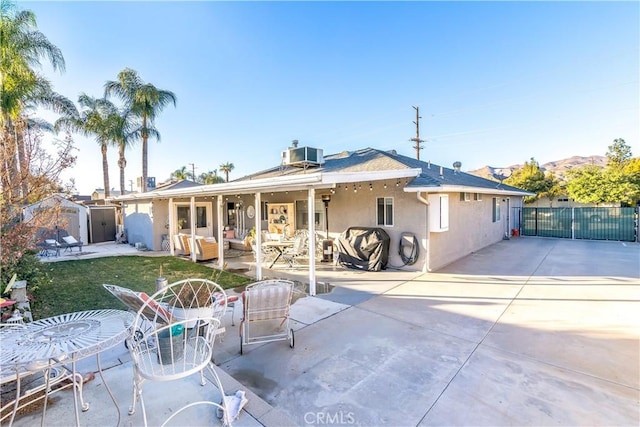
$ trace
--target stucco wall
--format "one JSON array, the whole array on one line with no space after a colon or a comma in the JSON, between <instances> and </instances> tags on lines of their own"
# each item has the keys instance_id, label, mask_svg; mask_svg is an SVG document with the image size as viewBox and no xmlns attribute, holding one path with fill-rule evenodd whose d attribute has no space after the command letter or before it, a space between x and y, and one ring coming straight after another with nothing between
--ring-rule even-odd
<instances>
[{"instance_id":1,"label":"stucco wall","mask_svg":"<svg viewBox=\"0 0 640 427\"><path fill-rule=\"evenodd\" d=\"M460 201L460 193L449 193L449 230L444 232L430 232L430 246L431 256L429 268L432 272L452 262L482 248L497 242L503 238L505 232L509 230L507 222L507 197L487 194L483 194L480 201L473 200L465 201ZM497 197L500 201L500 221L493 223L493 197ZM511 198L509 203L510 209L520 202Z\"/></svg>"},{"instance_id":2,"label":"stucco wall","mask_svg":"<svg viewBox=\"0 0 640 427\"><path fill-rule=\"evenodd\" d=\"M419 256L416 263L405 268L422 270L426 260L426 250L424 237L426 230L426 218L427 210L426 205L419 203L414 193L404 193L401 186L396 187L394 183L387 183L386 190L381 182L371 184L373 189L369 191L369 182L356 183L357 192L353 192L353 184L340 186L336 188L329 204L329 233L332 238L337 239L341 233L351 226L378 227L377 222L377 197L392 197L394 208L394 226L381 226L390 237L389 260L389 266L402 267L403 263L398 252L401 234L405 232L414 234L417 238L419 243ZM330 191L316 191L317 199Z\"/></svg>"},{"instance_id":3,"label":"stucco wall","mask_svg":"<svg viewBox=\"0 0 640 427\"><path fill-rule=\"evenodd\" d=\"M130 244L134 244L140 242L147 246L148 248L156 250L154 244L153 205L151 201L128 201L124 207L124 226L127 233L127 239Z\"/></svg>"}]
</instances>

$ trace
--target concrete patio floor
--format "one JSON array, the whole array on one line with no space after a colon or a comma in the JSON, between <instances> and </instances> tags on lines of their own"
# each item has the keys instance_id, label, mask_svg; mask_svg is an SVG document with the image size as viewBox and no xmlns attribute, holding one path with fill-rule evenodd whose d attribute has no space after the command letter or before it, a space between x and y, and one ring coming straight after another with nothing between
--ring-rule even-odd
<instances>
[{"instance_id":1,"label":"concrete patio floor","mask_svg":"<svg viewBox=\"0 0 640 427\"><path fill-rule=\"evenodd\" d=\"M376 273L347 271L326 266L317 279L336 288L317 296L298 298L290 310L297 343L293 350L284 341L246 347L244 356L239 354L238 326L232 327L230 314L225 315L227 333L215 352L215 361L224 377L227 394L244 388L250 400L235 425L388 425L392 426L461 425L640 425L640 244L534 238L519 238L500 242L464 258L435 273L386 271ZM150 425L158 425L178 403L202 395L210 397L217 392L211 386L202 388L192 381L176 386L170 383L160 388L148 383L145 392ZM118 347L102 355L104 373L121 406L121 425L141 425L140 414L126 415L131 395L131 367L125 347ZM117 413L98 376L84 387L91 408L80 416L82 425L117 424ZM47 413L47 425L71 425L72 393L64 391L56 395ZM217 422L209 409L197 409L173 425L209 425ZM39 421L39 413L16 419L15 426L29 426ZM275 270L272 275L307 273ZM95 360L85 360L87 370ZM241 308L236 307L236 322Z\"/></svg>"}]
</instances>

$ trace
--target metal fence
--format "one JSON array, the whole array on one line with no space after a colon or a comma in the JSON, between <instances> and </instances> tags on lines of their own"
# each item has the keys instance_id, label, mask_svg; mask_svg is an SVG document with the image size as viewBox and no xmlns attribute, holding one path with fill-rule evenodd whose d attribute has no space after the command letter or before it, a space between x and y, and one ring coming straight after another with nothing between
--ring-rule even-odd
<instances>
[{"instance_id":1,"label":"metal fence","mask_svg":"<svg viewBox=\"0 0 640 427\"><path fill-rule=\"evenodd\" d=\"M525 208L519 208L518 216L520 221L520 234L528 236L552 237L578 239L625 241L638 241L638 219L639 213L637 207L617 207L607 208L603 207L577 208Z\"/></svg>"}]
</instances>

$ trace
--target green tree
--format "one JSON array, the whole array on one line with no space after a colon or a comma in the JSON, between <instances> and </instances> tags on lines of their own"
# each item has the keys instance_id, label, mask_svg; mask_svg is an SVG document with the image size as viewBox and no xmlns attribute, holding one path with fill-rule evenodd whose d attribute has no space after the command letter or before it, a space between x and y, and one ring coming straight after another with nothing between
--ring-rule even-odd
<instances>
[{"instance_id":1,"label":"green tree","mask_svg":"<svg viewBox=\"0 0 640 427\"><path fill-rule=\"evenodd\" d=\"M522 168L514 171L503 183L532 192L536 193L536 196L531 196L525 197L525 202L530 203L542 197L548 197L549 193L554 186L558 185L557 180L550 174L546 174L541 170L537 161L532 157L529 162L525 162Z\"/></svg>"},{"instance_id":2,"label":"green tree","mask_svg":"<svg viewBox=\"0 0 640 427\"><path fill-rule=\"evenodd\" d=\"M125 102L125 108L129 109L132 113L141 119L140 134L142 142L142 191L147 192L148 160L148 140L151 135L160 141L160 135L157 131L152 133L151 130L157 116L166 106L172 103L175 107L177 98L173 92L159 89L152 85L143 81L135 70L127 68L119 73L116 81L107 81L105 84L105 96L115 95Z\"/></svg>"},{"instance_id":3,"label":"green tree","mask_svg":"<svg viewBox=\"0 0 640 427\"><path fill-rule=\"evenodd\" d=\"M229 182L229 174L235 167L233 163L228 162L221 165L220 164L220 169L225 175L225 181L228 182Z\"/></svg>"},{"instance_id":4,"label":"green tree","mask_svg":"<svg viewBox=\"0 0 640 427\"><path fill-rule=\"evenodd\" d=\"M620 163L612 162L605 170L593 165L588 165L582 168L568 171L568 179L567 190L569 197L580 203L592 203L597 204L606 203L636 205L640 199L640 158L626 158L624 167L620 168Z\"/></svg>"},{"instance_id":5,"label":"green tree","mask_svg":"<svg viewBox=\"0 0 640 427\"><path fill-rule=\"evenodd\" d=\"M89 137L93 135L100 146L102 155L103 182L105 193L105 198L110 197L110 188L107 151L109 145L113 143L115 139L114 135L116 107L109 101L104 98L100 99L92 97L82 92L78 97L78 102L81 107L80 111L77 115L61 117L56 123L56 129L65 129L73 132L77 132Z\"/></svg>"},{"instance_id":6,"label":"green tree","mask_svg":"<svg viewBox=\"0 0 640 427\"><path fill-rule=\"evenodd\" d=\"M632 151L630 146L626 144L624 139L619 138L614 140L612 145L609 146L606 155L607 159L607 167L611 168L622 169L625 165L632 157Z\"/></svg>"},{"instance_id":7,"label":"green tree","mask_svg":"<svg viewBox=\"0 0 640 427\"><path fill-rule=\"evenodd\" d=\"M26 155L25 134L33 124L26 116L26 111L39 106L49 108L56 112L63 112L69 109L74 110L73 102L54 92L50 83L33 69L41 67L40 58L46 58L54 70L64 71L64 59L60 50L47 39L37 28L35 15L31 11L18 10L14 1L0 0L0 141L5 149L14 144L15 148L10 150L15 158L3 157L2 167L11 168L11 173L1 175L14 177L14 179L2 182L3 192L11 197L25 197L29 193L27 176L30 172L28 168L29 160ZM17 186L18 181L21 185Z\"/></svg>"},{"instance_id":8,"label":"green tree","mask_svg":"<svg viewBox=\"0 0 640 427\"><path fill-rule=\"evenodd\" d=\"M182 180L187 179L191 176L191 172L187 170L187 166L183 166L173 172L172 172L170 177L171 179Z\"/></svg>"},{"instance_id":9,"label":"green tree","mask_svg":"<svg viewBox=\"0 0 640 427\"><path fill-rule=\"evenodd\" d=\"M217 170L213 170L213 171L206 172L201 174L199 178L200 182L204 184L213 184L220 183L224 182L224 179L220 176L218 175Z\"/></svg>"}]
</instances>

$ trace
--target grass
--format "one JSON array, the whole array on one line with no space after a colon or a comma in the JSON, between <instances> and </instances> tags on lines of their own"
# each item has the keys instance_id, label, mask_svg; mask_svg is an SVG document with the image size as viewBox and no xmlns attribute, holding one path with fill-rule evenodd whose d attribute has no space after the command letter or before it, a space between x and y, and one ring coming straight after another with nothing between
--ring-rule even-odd
<instances>
[{"instance_id":1,"label":"grass","mask_svg":"<svg viewBox=\"0 0 640 427\"><path fill-rule=\"evenodd\" d=\"M238 287L248 284L252 280L246 277L223 271L174 257L117 256L92 259L47 263L42 265L51 279L51 282L40 286L34 291L31 306L34 320L71 312L106 308L127 309L124 305L103 288L104 283L125 287L137 291L142 291L152 294L155 290L155 281L162 265L163 276L167 278L169 283L192 277L210 279L215 281L226 289Z\"/></svg>"}]
</instances>

